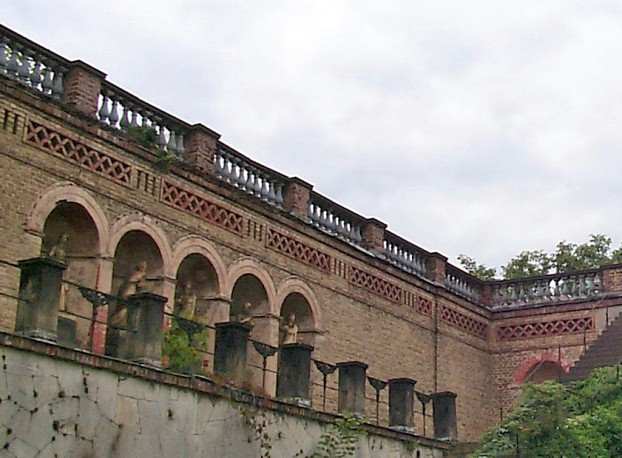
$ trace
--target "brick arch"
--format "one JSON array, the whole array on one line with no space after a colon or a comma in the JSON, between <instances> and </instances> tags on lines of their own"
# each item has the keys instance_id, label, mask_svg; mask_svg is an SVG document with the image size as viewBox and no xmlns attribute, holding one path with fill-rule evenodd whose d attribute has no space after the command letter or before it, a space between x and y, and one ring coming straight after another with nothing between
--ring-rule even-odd
<instances>
[{"instance_id":1,"label":"brick arch","mask_svg":"<svg viewBox=\"0 0 622 458\"><path fill-rule=\"evenodd\" d=\"M543 352L525 359L514 373L513 378L517 384L523 384L532 372L537 366L547 362L557 364L566 373L568 373L570 369L570 363L563 358L559 359L557 355L550 352Z\"/></svg>"},{"instance_id":2,"label":"brick arch","mask_svg":"<svg viewBox=\"0 0 622 458\"><path fill-rule=\"evenodd\" d=\"M267 297L269 312L270 313L276 316L278 313L276 298L276 290L272 279L266 270L258 263L251 259L245 259L238 262L231 267L229 271L226 287L226 297L231 300L234 287L237 280L244 275L248 274L256 277L263 286L265 290Z\"/></svg>"},{"instance_id":3,"label":"brick arch","mask_svg":"<svg viewBox=\"0 0 622 458\"><path fill-rule=\"evenodd\" d=\"M279 315L282 306L288 296L293 293L297 293L303 296L307 302L312 312L313 326L315 331L321 332L322 328L322 312L314 292L304 281L296 277L290 277L282 282L279 286L276 298L276 302Z\"/></svg>"},{"instance_id":4,"label":"brick arch","mask_svg":"<svg viewBox=\"0 0 622 458\"><path fill-rule=\"evenodd\" d=\"M205 257L213 267L216 274L220 294L224 291L227 284L227 272L226 267L221 257L213 245L208 241L202 237L195 235L190 235L180 238L174 245L173 250L172 267L173 276L176 276L181 264L187 256L194 254L199 254Z\"/></svg>"},{"instance_id":5,"label":"brick arch","mask_svg":"<svg viewBox=\"0 0 622 458\"><path fill-rule=\"evenodd\" d=\"M131 231L142 231L151 237L159 249L163 266L162 271L163 275L170 278L174 278L174 272L172 272L173 256L169 240L163 229L156 225L154 221L148 216L135 213L123 216L114 222L111 228L109 241L106 248L105 254L107 257L114 258L115 253L117 246L124 235Z\"/></svg>"},{"instance_id":6,"label":"brick arch","mask_svg":"<svg viewBox=\"0 0 622 458\"><path fill-rule=\"evenodd\" d=\"M99 237L97 254L105 254L109 238L109 224L106 215L93 196L84 189L71 182L59 182L49 188L37 199L30 212L26 220L25 229L39 236L43 235L46 219L59 203L65 202L74 203L82 207L89 214L95 225Z\"/></svg>"}]
</instances>

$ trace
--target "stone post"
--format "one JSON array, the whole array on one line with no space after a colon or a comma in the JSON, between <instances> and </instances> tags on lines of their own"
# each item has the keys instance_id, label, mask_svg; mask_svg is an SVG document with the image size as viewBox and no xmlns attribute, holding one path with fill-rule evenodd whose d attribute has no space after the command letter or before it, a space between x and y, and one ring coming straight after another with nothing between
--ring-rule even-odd
<instances>
[{"instance_id":1,"label":"stone post","mask_svg":"<svg viewBox=\"0 0 622 458\"><path fill-rule=\"evenodd\" d=\"M243 382L246 376L247 356L247 345L251 329L250 325L237 322L216 323L216 332L214 362L214 372L217 374L238 382Z\"/></svg>"},{"instance_id":2,"label":"stone post","mask_svg":"<svg viewBox=\"0 0 622 458\"><path fill-rule=\"evenodd\" d=\"M295 216L306 221L308 220L309 203L313 186L297 177L292 177L286 185L283 198L283 208Z\"/></svg>"},{"instance_id":3,"label":"stone post","mask_svg":"<svg viewBox=\"0 0 622 458\"><path fill-rule=\"evenodd\" d=\"M602 290L605 292L618 292L622 291L622 265L618 264L616 265L604 266L602 269Z\"/></svg>"},{"instance_id":4,"label":"stone post","mask_svg":"<svg viewBox=\"0 0 622 458\"><path fill-rule=\"evenodd\" d=\"M438 439L453 441L457 440L456 393L447 391L432 394L433 406L434 437Z\"/></svg>"},{"instance_id":5,"label":"stone post","mask_svg":"<svg viewBox=\"0 0 622 458\"><path fill-rule=\"evenodd\" d=\"M443 286L445 282L446 271L447 257L437 252L432 252L429 256L427 260L427 267L429 278L434 282Z\"/></svg>"},{"instance_id":6,"label":"stone post","mask_svg":"<svg viewBox=\"0 0 622 458\"><path fill-rule=\"evenodd\" d=\"M64 89L63 100L67 105L71 106L80 112L92 118L96 118L102 81L106 78L106 74L79 60L71 62L69 69L64 78Z\"/></svg>"},{"instance_id":7,"label":"stone post","mask_svg":"<svg viewBox=\"0 0 622 458\"><path fill-rule=\"evenodd\" d=\"M294 343L281 346L277 382L277 397L286 400L293 401L298 404L310 407L310 374L312 346L300 343Z\"/></svg>"},{"instance_id":8,"label":"stone post","mask_svg":"<svg viewBox=\"0 0 622 458\"><path fill-rule=\"evenodd\" d=\"M30 337L53 341L57 341L58 308L61 291L61 283L66 265L54 259L45 257L41 257L19 261L18 265L21 271L19 291L19 301L15 329L16 333Z\"/></svg>"},{"instance_id":9,"label":"stone post","mask_svg":"<svg viewBox=\"0 0 622 458\"><path fill-rule=\"evenodd\" d=\"M136 362L158 367L161 366L163 333L162 329L164 314L164 308L168 298L149 292L141 292L128 297L128 326L130 330L127 334L128 343L127 347L129 352L128 358Z\"/></svg>"},{"instance_id":10,"label":"stone post","mask_svg":"<svg viewBox=\"0 0 622 458\"><path fill-rule=\"evenodd\" d=\"M207 345L208 351L211 355L215 355L215 343L216 331L212 328L215 324L228 321L230 313L230 300L225 298L215 297L210 298L204 298L198 299L195 320L202 324L212 326L206 329L207 333ZM209 372L213 372L214 368L214 363L213 358L205 357L202 363L203 368Z\"/></svg>"},{"instance_id":11,"label":"stone post","mask_svg":"<svg viewBox=\"0 0 622 458\"><path fill-rule=\"evenodd\" d=\"M365 415L365 400L366 372L368 365L362 362L356 361L336 363L339 370L338 385L338 411L341 413L350 413L360 415Z\"/></svg>"},{"instance_id":12,"label":"stone post","mask_svg":"<svg viewBox=\"0 0 622 458\"><path fill-rule=\"evenodd\" d=\"M384 253L384 237L387 226L386 224L374 218L368 218L362 228L362 246L367 249L373 252Z\"/></svg>"},{"instance_id":13,"label":"stone post","mask_svg":"<svg viewBox=\"0 0 622 458\"><path fill-rule=\"evenodd\" d=\"M409 432L414 432L414 405L415 387L416 381L409 378L397 378L388 380L389 388L389 426Z\"/></svg>"},{"instance_id":14,"label":"stone post","mask_svg":"<svg viewBox=\"0 0 622 458\"><path fill-rule=\"evenodd\" d=\"M184 155L187 162L193 166L199 171L203 173L213 174L214 170L214 159L220 137L218 133L201 124L194 124L186 134L184 138L184 144L185 150Z\"/></svg>"}]
</instances>

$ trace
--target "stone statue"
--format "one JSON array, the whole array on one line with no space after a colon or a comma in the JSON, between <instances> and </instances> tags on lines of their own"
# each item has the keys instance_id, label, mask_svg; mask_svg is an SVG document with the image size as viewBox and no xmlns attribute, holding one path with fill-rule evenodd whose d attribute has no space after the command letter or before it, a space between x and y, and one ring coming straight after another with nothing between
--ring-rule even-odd
<instances>
[{"instance_id":1,"label":"stone statue","mask_svg":"<svg viewBox=\"0 0 622 458\"><path fill-rule=\"evenodd\" d=\"M54 245L50 249L47 254L50 257L62 262L65 262L66 258L67 244L68 244L69 236L67 233L62 233L59 237Z\"/></svg>"},{"instance_id":2,"label":"stone statue","mask_svg":"<svg viewBox=\"0 0 622 458\"><path fill-rule=\"evenodd\" d=\"M144 290L145 288L145 281L147 270L147 265L146 261L140 261L136 266L134 270L123 283L119 289L118 296L123 299L127 299L131 295L135 294Z\"/></svg>"},{"instance_id":3,"label":"stone statue","mask_svg":"<svg viewBox=\"0 0 622 458\"><path fill-rule=\"evenodd\" d=\"M239 313L237 317L237 321L243 324L245 324L253 326L253 317L251 312L252 308L252 304L249 302L247 302L243 304L241 312Z\"/></svg>"},{"instance_id":4,"label":"stone statue","mask_svg":"<svg viewBox=\"0 0 622 458\"><path fill-rule=\"evenodd\" d=\"M182 292L178 299L176 306L178 316L184 319L191 320L194 318L197 300L197 296L194 291L192 281L188 280L185 284L183 288Z\"/></svg>"},{"instance_id":5,"label":"stone statue","mask_svg":"<svg viewBox=\"0 0 622 458\"><path fill-rule=\"evenodd\" d=\"M283 344L288 344L297 343L298 325L295 323L296 317L294 313L290 313L286 324L281 328L284 333Z\"/></svg>"}]
</instances>

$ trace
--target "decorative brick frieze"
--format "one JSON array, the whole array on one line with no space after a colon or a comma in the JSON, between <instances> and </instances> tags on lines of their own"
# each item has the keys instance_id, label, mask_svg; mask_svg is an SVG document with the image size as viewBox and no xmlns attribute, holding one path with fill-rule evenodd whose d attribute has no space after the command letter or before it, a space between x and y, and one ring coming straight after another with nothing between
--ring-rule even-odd
<instances>
[{"instance_id":1,"label":"decorative brick frieze","mask_svg":"<svg viewBox=\"0 0 622 458\"><path fill-rule=\"evenodd\" d=\"M26 126L25 142L81 166L86 169L104 176L124 185L130 185L132 169L131 165L100 151L96 150L53 129L29 119Z\"/></svg>"},{"instance_id":2,"label":"decorative brick frieze","mask_svg":"<svg viewBox=\"0 0 622 458\"><path fill-rule=\"evenodd\" d=\"M339 277L344 279L348 279L348 264L344 261L342 259L334 258L333 259L332 273Z\"/></svg>"},{"instance_id":3,"label":"decorative brick frieze","mask_svg":"<svg viewBox=\"0 0 622 458\"><path fill-rule=\"evenodd\" d=\"M21 126L23 123L24 116L13 111L3 107L0 107L0 129L8 133L13 135L17 135Z\"/></svg>"},{"instance_id":4,"label":"decorative brick frieze","mask_svg":"<svg viewBox=\"0 0 622 458\"><path fill-rule=\"evenodd\" d=\"M294 238L279 232L274 229L269 227L267 231L266 246L295 259L301 262L309 265L328 273L331 271L331 256L328 255L299 241Z\"/></svg>"},{"instance_id":5,"label":"decorative brick frieze","mask_svg":"<svg viewBox=\"0 0 622 458\"><path fill-rule=\"evenodd\" d=\"M498 340L503 341L543 337L549 337L570 334L576 334L595 330L594 318L590 316L583 317L535 322L512 324L514 325L499 326L496 331L496 336Z\"/></svg>"},{"instance_id":6,"label":"decorative brick frieze","mask_svg":"<svg viewBox=\"0 0 622 458\"><path fill-rule=\"evenodd\" d=\"M247 237L251 238L256 241L261 243L264 239L265 235L265 225L253 220L248 220L248 226Z\"/></svg>"},{"instance_id":7,"label":"decorative brick frieze","mask_svg":"<svg viewBox=\"0 0 622 458\"><path fill-rule=\"evenodd\" d=\"M153 196L158 196L158 183L159 179L154 175L146 171L138 169L137 174L136 188L144 192Z\"/></svg>"},{"instance_id":8,"label":"decorative brick frieze","mask_svg":"<svg viewBox=\"0 0 622 458\"><path fill-rule=\"evenodd\" d=\"M441 305L440 310L440 320L452 326L482 339L486 339L488 332L488 324L482 321L477 320L469 316L455 310L444 305Z\"/></svg>"},{"instance_id":9,"label":"decorative brick frieze","mask_svg":"<svg viewBox=\"0 0 622 458\"><path fill-rule=\"evenodd\" d=\"M379 277L373 275L365 271L350 265L349 274L349 282L354 285L364 288L390 301L397 303L401 302L402 290L399 286Z\"/></svg>"},{"instance_id":10,"label":"decorative brick frieze","mask_svg":"<svg viewBox=\"0 0 622 458\"><path fill-rule=\"evenodd\" d=\"M428 316L432 316L433 304L432 300L421 296L411 291L405 290L403 296L405 305L413 309L417 312L424 315Z\"/></svg>"},{"instance_id":11,"label":"decorative brick frieze","mask_svg":"<svg viewBox=\"0 0 622 458\"><path fill-rule=\"evenodd\" d=\"M204 220L242 236L244 233L244 218L240 215L230 210L224 208L191 191L182 188L163 178L162 182L161 201L173 207L194 215Z\"/></svg>"}]
</instances>

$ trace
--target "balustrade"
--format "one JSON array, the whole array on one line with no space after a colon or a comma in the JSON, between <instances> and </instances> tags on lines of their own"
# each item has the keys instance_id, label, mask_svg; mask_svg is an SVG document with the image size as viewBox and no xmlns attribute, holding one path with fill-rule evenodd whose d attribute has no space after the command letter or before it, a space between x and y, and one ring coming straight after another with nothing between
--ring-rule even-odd
<instances>
[{"instance_id":1,"label":"balustrade","mask_svg":"<svg viewBox=\"0 0 622 458\"><path fill-rule=\"evenodd\" d=\"M284 178L266 168L260 167L247 160L231 151L222 147L217 150L215 161L215 169L217 177L226 182L249 194L277 207L282 207L283 199Z\"/></svg>"},{"instance_id":2,"label":"balustrade","mask_svg":"<svg viewBox=\"0 0 622 458\"><path fill-rule=\"evenodd\" d=\"M333 235L356 245L360 245L362 240L361 227L363 218L359 217L359 221L345 211L341 211L336 205L333 207L327 199L318 200L317 195L312 194L311 200L309 206L308 215L312 224L318 228Z\"/></svg>"},{"instance_id":3,"label":"balustrade","mask_svg":"<svg viewBox=\"0 0 622 458\"><path fill-rule=\"evenodd\" d=\"M4 27L0 26L0 75L6 76L55 99L61 99L63 92L63 76L67 70L68 62L50 51L37 45Z\"/></svg>"},{"instance_id":4,"label":"balustrade","mask_svg":"<svg viewBox=\"0 0 622 458\"><path fill-rule=\"evenodd\" d=\"M145 146L155 145L161 150L178 157L182 156L184 152L184 134L188 128L186 124L146 103L108 82L104 82L102 86L97 115L100 122L111 127L131 134L135 133L134 138Z\"/></svg>"},{"instance_id":5,"label":"balustrade","mask_svg":"<svg viewBox=\"0 0 622 458\"><path fill-rule=\"evenodd\" d=\"M385 235L384 245L386 258L391 263L405 271L423 276L425 276L427 271L426 266L426 254L423 250L391 233L387 231Z\"/></svg>"},{"instance_id":6,"label":"balustrade","mask_svg":"<svg viewBox=\"0 0 622 458\"><path fill-rule=\"evenodd\" d=\"M504 281L493 285L493 306L497 307L533 304L548 303L578 299L585 299L595 297L602 293L602 283L601 272L582 272L571 274L558 274L535 278L512 281Z\"/></svg>"},{"instance_id":7,"label":"balustrade","mask_svg":"<svg viewBox=\"0 0 622 458\"><path fill-rule=\"evenodd\" d=\"M466 273L448 264L445 277L445 285L450 291L463 296L475 302L479 302L481 297L481 286L477 280Z\"/></svg>"}]
</instances>

